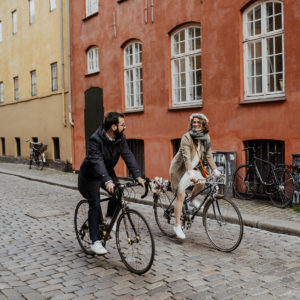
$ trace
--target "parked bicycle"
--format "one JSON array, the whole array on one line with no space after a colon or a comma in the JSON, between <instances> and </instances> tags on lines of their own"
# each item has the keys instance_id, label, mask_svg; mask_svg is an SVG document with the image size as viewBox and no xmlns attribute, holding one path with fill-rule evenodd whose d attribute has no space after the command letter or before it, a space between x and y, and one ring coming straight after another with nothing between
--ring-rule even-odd
<instances>
[{"instance_id":1,"label":"parked bicycle","mask_svg":"<svg viewBox=\"0 0 300 300\"><path fill-rule=\"evenodd\" d=\"M294 191L294 180L290 171L281 167L277 167L272 163L266 160L264 160L256 156L256 151L254 147L248 147L243 150L246 151L252 151L252 157L248 164L242 165L237 168L234 174L233 181L233 189L234 195L241 199L251 199L261 191L262 192L269 197L274 206L281 208L288 206L292 202ZM265 165L266 176L264 176L258 167L259 161Z\"/></svg>"},{"instance_id":2,"label":"parked bicycle","mask_svg":"<svg viewBox=\"0 0 300 300\"><path fill-rule=\"evenodd\" d=\"M116 210L109 224L100 224L100 235L99 239L103 241L103 246L105 246L106 242L111 239L112 229L116 221L116 228L115 235L117 248L122 261L129 270L130 271L136 274L143 274L149 270L153 264L155 252L155 245L153 236L149 225L144 216L138 211L129 208L126 201L125 192L132 187L139 186L137 182L136 181L116 185L114 195L100 200L102 202L108 201L114 198L118 203ZM80 246L84 252L90 255L94 255L94 252L90 251L91 242L89 234L88 215L89 204L87 200L81 200L77 205L75 210L74 221L76 236ZM140 197L145 198L148 192L149 179L146 179L145 186L145 193Z\"/></svg>"},{"instance_id":3,"label":"parked bicycle","mask_svg":"<svg viewBox=\"0 0 300 300\"><path fill-rule=\"evenodd\" d=\"M236 249L241 243L243 235L243 222L241 214L238 208L233 201L224 197L224 195L219 194L219 187L224 185L224 176L216 177L212 175L206 179L206 184L203 190L192 196L188 194L184 200L183 211L181 218L181 224L183 228L190 229L196 216L201 216L204 228L210 242L216 249L225 252L230 252ZM158 180L154 180L152 184L154 203L153 205L156 222L161 232L167 236L172 238L176 236L173 230L175 223L174 207L176 196L172 192L168 183ZM190 209L188 204L200 195L204 197L199 208Z\"/></svg>"},{"instance_id":4,"label":"parked bicycle","mask_svg":"<svg viewBox=\"0 0 300 300\"><path fill-rule=\"evenodd\" d=\"M45 151L47 150L47 146L40 142L33 142L28 139L26 142L29 142L29 146L32 150L30 154L29 168L31 169L33 164L34 165L39 169L42 170L46 162L46 160Z\"/></svg>"}]
</instances>

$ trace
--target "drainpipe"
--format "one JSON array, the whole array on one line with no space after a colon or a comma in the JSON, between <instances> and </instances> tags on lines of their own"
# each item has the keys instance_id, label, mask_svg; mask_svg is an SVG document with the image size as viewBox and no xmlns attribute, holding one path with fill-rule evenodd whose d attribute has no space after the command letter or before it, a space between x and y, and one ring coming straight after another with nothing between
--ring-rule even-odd
<instances>
[{"instance_id":1,"label":"drainpipe","mask_svg":"<svg viewBox=\"0 0 300 300\"><path fill-rule=\"evenodd\" d=\"M65 107L65 94L64 75L64 46L63 25L63 0L60 0L60 27L61 35L60 33L61 41L61 71L62 77L61 81L62 87L62 103L63 121L63 125L66 127Z\"/></svg>"},{"instance_id":2,"label":"drainpipe","mask_svg":"<svg viewBox=\"0 0 300 300\"><path fill-rule=\"evenodd\" d=\"M70 28L69 9L69 0L67 0L67 22L68 46L68 74L69 92L69 122L72 127L74 127L74 123L72 117L72 111L71 92L71 64L70 41Z\"/></svg>"}]
</instances>

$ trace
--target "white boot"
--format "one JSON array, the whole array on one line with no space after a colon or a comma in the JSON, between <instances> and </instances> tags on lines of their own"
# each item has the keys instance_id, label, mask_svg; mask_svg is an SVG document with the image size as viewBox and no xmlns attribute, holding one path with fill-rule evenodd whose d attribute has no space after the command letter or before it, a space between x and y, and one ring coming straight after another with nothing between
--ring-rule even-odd
<instances>
[{"instance_id":1,"label":"white boot","mask_svg":"<svg viewBox=\"0 0 300 300\"><path fill-rule=\"evenodd\" d=\"M95 253L99 255L103 255L107 253L107 251L103 246L100 240L96 241L91 245L91 250Z\"/></svg>"}]
</instances>

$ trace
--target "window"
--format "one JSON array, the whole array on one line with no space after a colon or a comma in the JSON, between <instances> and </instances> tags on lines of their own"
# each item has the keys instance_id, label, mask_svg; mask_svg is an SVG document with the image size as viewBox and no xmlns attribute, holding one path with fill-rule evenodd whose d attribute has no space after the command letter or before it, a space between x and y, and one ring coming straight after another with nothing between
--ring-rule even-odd
<instances>
[{"instance_id":1,"label":"window","mask_svg":"<svg viewBox=\"0 0 300 300\"><path fill-rule=\"evenodd\" d=\"M91 73L99 72L99 52L97 47L92 47L94 48L89 49L87 53L87 64L88 74L93 74Z\"/></svg>"},{"instance_id":2,"label":"window","mask_svg":"<svg viewBox=\"0 0 300 300\"><path fill-rule=\"evenodd\" d=\"M51 63L51 85L52 91L56 91L58 90L58 86L57 71L57 63L53 63L52 65Z\"/></svg>"},{"instance_id":3,"label":"window","mask_svg":"<svg viewBox=\"0 0 300 300\"><path fill-rule=\"evenodd\" d=\"M60 160L60 150L59 139L58 137L54 137L53 139L54 151L54 160Z\"/></svg>"},{"instance_id":4,"label":"window","mask_svg":"<svg viewBox=\"0 0 300 300\"><path fill-rule=\"evenodd\" d=\"M3 82L0 82L0 103L3 103L4 101L4 86Z\"/></svg>"},{"instance_id":5,"label":"window","mask_svg":"<svg viewBox=\"0 0 300 300\"><path fill-rule=\"evenodd\" d=\"M135 157L140 170L143 177L145 176L145 170L144 151L144 141L139 139L128 139L127 141L130 149L134 155ZM132 176L131 175L128 169L127 170L127 175L130 176Z\"/></svg>"},{"instance_id":6,"label":"window","mask_svg":"<svg viewBox=\"0 0 300 300\"><path fill-rule=\"evenodd\" d=\"M2 33L2 23L0 20L0 42L4 41L3 40Z\"/></svg>"},{"instance_id":7,"label":"window","mask_svg":"<svg viewBox=\"0 0 300 300\"><path fill-rule=\"evenodd\" d=\"M31 76L31 94L32 96L36 96L37 95L36 82L36 71L34 70L30 72Z\"/></svg>"},{"instance_id":8,"label":"window","mask_svg":"<svg viewBox=\"0 0 300 300\"><path fill-rule=\"evenodd\" d=\"M87 17L93 14L98 12L98 0L86 0L86 17Z\"/></svg>"},{"instance_id":9,"label":"window","mask_svg":"<svg viewBox=\"0 0 300 300\"><path fill-rule=\"evenodd\" d=\"M244 48L245 92L245 100L253 98L265 98L284 95L284 37L283 14L283 3L276 1L259 1L259 3L251 7L243 14L244 30Z\"/></svg>"},{"instance_id":10,"label":"window","mask_svg":"<svg viewBox=\"0 0 300 300\"><path fill-rule=\"evenodd\" d=\"M12 30L13 34L16 34L17 32L17 11L13 11L12 14L12 27L13 25Z\"/></svg>"},{"instance_id":11,"label":"window","mask_svg":"<svg viewBox=\"0 0 300 300\"><path fill-rule=\"evenodd\" d=\"M18 137L15 138L16 143L17 157L20 157L21 155L21 149L20 138Z\"/></svg>"},{"instance_id":12,"label":"window","mask_svg":"<svg viewBox=\"0 0 300 300\"><path fill-rule=\"evenodd\" d=\"M5 156L6 155L5 142L5 138L3 137L1 137L2 151L2 156Z\"/></svg>"},{"instance_id":13,"label":"window","mask_svg":"<svg viewBox=\"0 0 300 300\"><path fill-rule=\"evenodd\" d=\"M201 104L202 100L202 77L201 54L201 30L199 26L189 26L191 27L186 27L174 33L171 37L171 58L172 80L172 98L173 106L189 106L195 104Z\"/></svg>"},{"instance_id":14,"label":"window","mask_svg":"<svg viewBox=\"0 0 300 300\"><path fill-rule=\"evenodd\" d=\"M17 100L19 99L19 78L17 77L12 78L14 79L14 99Z\"/></svg>"},{"instance_id":15,"label":"window","mask_svg":"<svg viewBox=\"0 0 300 300\"><path fill-rule=\"evenodd\" d=\"M173 156L175 156L178 151L179 151L181 142L181 139L174 139L172 140L171 140L173 151Z\"/></svg>"},{"instance_id":16,"label":"window","mask_svg":"<svg viewBox=\"0 0 300 300\"><path fill-rule=\"evenodd\" d=\"M143 87L142 64L142 46L139 42L134 42L127 46L124 50L124 70L125 102L125 110L143 109Z\"/></svg>"},{"instance_id":17,"label":"window","mask_svg":"<svg viewBox=\"0 0 300 300\"><path fill-rule=\"evenodd\" d=\"M50 11L52 11L56 9L56 0L49 0L50 2L49 3L50 7Z\"/></svg>"},{"instance_id":18,"label":"window","mask_svg":"<svg viewBox=\"0 0 300 300\"><path fill-rule=\"evenodd\" d=\"M33 24L35 21L35 5L34 0L29 0L29 24Z\"/></svg>"}]
</instances>

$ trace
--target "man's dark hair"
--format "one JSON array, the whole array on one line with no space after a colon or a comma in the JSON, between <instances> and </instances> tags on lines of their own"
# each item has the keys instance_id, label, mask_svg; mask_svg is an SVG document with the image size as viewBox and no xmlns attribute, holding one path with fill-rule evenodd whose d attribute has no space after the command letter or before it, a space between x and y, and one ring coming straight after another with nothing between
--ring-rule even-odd
<instances>
[{"instance_id":1,"label":"man's dark hair","mask_svg":"<svg viewBox=\"0 0 300 300\"><path fill-rule=\"evenodd\" d=\"M116 112L109 112L105 115L104 119L103 126L106 131L110 129L112 125L118 125L119 123L119 118L124 118L124 114Z\"/></svg>"}]
</instances>

